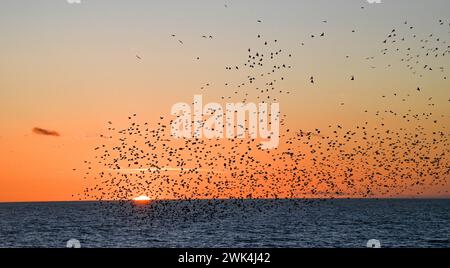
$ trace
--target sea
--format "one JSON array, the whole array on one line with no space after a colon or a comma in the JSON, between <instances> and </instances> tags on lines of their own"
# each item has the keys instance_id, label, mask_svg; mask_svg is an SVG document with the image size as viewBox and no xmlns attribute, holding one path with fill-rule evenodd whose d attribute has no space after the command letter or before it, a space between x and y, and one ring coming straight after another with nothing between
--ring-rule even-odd
<instances>
[{"instance_id":1,"label":"sea","mask_svg":"<svg viewBox=\"0 0 450 268\"><path fill-rule=\"evenodd\" d=\"M22 203L0 203L0 247L9 247L20 248L24 247L63 248L68 246L68 241L76 241L81 247L94 248L106 247L111 248L135 247L140 248L168 247L235 248L336 248L363 248L368 246L368 241L378 241L380 247L397 248L402 247L417 248L450 248L450 199L311 199L243 200L186 200L141 202L44 202Z\"/></svg>"}]
</instances>

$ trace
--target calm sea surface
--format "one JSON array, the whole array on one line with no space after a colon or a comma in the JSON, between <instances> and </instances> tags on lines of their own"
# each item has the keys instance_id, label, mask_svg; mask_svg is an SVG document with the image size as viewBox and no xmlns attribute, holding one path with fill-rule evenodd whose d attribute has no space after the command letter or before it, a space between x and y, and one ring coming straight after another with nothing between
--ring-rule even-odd
<instances>
[{"instance_id":1,"label":"calm sea surface","mask_svg":"<svg viewBox=\"0 0 450 268\"><path fill-rule=\"evenodd\" d=\"M382 247L450 247L450 200L386 200L237 200L215 201L202 200L192 201L161 201L148 204L141 204L110 202L68 202L34 203L0 203L0 247L65 247L68 239L78 239L83 247L365 247L369 239L380 240Z\"/></svg>"}]
</instances>

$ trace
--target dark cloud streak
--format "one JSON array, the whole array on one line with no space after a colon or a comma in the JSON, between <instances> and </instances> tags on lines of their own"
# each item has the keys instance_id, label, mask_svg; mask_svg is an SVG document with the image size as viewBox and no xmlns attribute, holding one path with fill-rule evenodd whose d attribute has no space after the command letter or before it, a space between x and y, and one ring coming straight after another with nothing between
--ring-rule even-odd
<instances>
[{"instance_id":1,"label":"dark cloud streak","mask_svg":"<svg viewBox=\"0 0 450 268\"><path fill-rule=\"evenodd\" d=\"M57 132L52 130L49 130L37 127L34 127L32 130L33 133L38 135L42 135L51 136L59 137L61 135Z\"/></svg>"}]
</instances>

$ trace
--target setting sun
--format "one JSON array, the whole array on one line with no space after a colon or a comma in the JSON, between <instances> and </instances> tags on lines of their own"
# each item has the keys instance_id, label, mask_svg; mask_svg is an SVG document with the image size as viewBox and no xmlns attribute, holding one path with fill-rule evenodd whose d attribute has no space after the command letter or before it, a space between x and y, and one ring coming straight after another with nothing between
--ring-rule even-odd
<instances>
[{"instance_id":1,"label":"setting sun","mask_svg":"<svg viewBox=\"0 0 450 268\"><path fill-rule=\"evenodd\" d=\"M138 202L149 202L151 200L148 196L144 195L142 195L137 197L136 197L132 199L133 201Z\"/></svg>"}]
</instances>

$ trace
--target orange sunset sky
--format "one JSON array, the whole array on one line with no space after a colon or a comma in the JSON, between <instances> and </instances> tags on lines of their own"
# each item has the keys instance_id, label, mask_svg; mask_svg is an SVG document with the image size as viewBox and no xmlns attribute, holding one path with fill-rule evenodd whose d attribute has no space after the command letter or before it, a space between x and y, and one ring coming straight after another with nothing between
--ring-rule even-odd
<instances>
[{"instance_id":1,"label":"orange sunset sky","mask_svg":"<svg viewBox=\"0 0 450 268\"><path fill-rule=\"evenodd\" d=\"M391 109L401 112L431 113L439 121L422 121L426 133L442 131L448 139L450 124L450 79L444 79L449 73L450 57L448 53L426 62L435 69L414 74L405 66L400 52L382 56L383 40L394 29L408 37L399 47L402 52L418 49L424 44L419 39L439 36L439 48L446 50L450 44L449 0L423 1L385 1L381 4L370 4L362 0L340 1L224 1L197 1L94 1L82 0L80 4L70 4L65 1L41 1L8 0L0 2L0 202L77 200L76 194L82 192L89 182L83 178L83 162L95 156L93 148L106 142L99 136L108 133L108 120L118 127L128 127L128 116L135 113L139 122L156 122L161 115L169 121L171 106L178 102L192 102L194 94L202 94L204 102L226 103L220 96L230 96L234 90L248 90L236 87L248 74L242 71L230 72L224 68L246 62L248 48L269 52L257 35L268 41L277 40L276 47L293 55L284 59L292 68L281 72L285 78L278 86L292 93L278 97L282 114L286 115L287 124L284 128L312 131L319 127L326 136L328 126L338 124L349 128L364 122L377 122L375 112ZM398 196L419 197L450 197L450 176L448 172L440 179L446 183L424 188L420 196L408 191ZM414 133L415 127L387 117L386 123L393 128L404 127ZM440 143L437 149L446 152L443 165L449 167L448 143ZM60 136L38 134L32 131L35 127L56 131ZM404 24L414 25L415 40ZM395 91L400 98L381 98L385 95L391 96ZM258 102L250 93L249 101ZM316 79L314 85L310 81L311 75Z\"/></svg>"}]
</instances>

